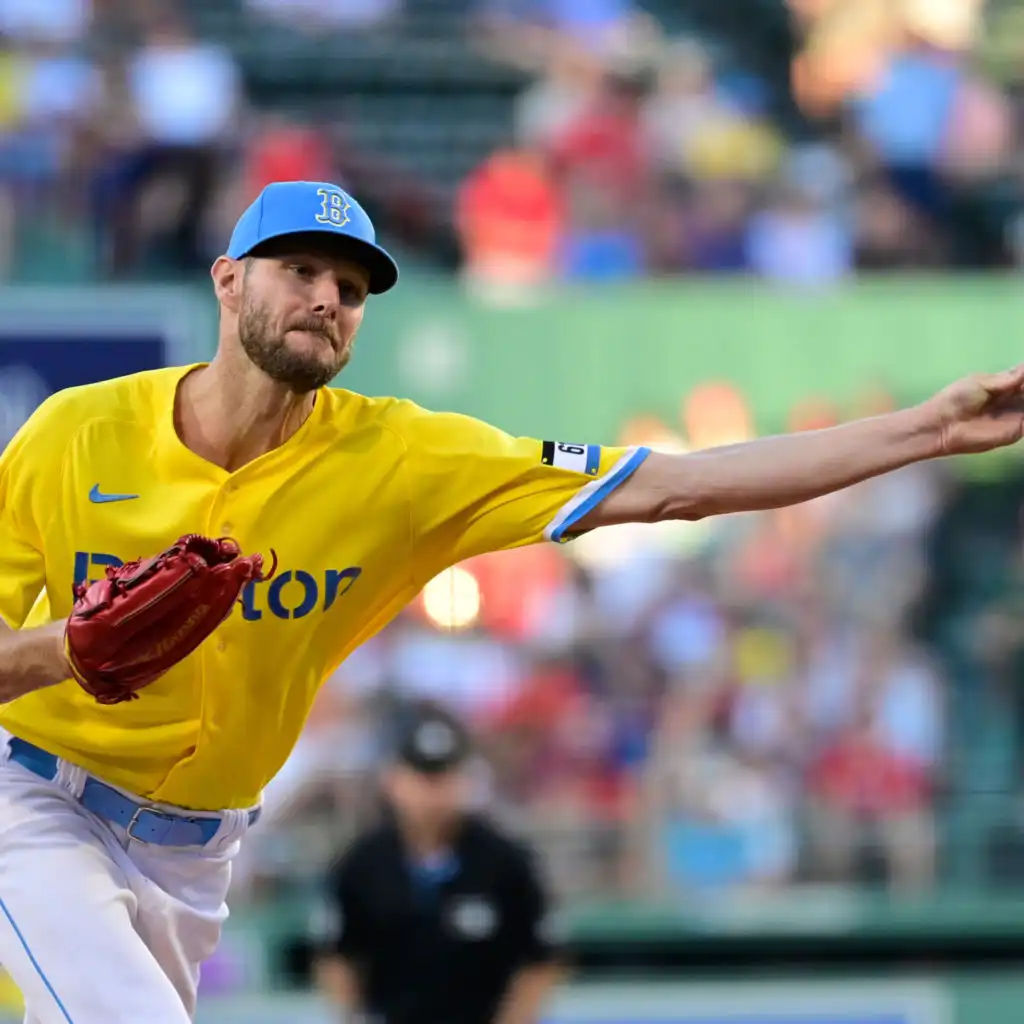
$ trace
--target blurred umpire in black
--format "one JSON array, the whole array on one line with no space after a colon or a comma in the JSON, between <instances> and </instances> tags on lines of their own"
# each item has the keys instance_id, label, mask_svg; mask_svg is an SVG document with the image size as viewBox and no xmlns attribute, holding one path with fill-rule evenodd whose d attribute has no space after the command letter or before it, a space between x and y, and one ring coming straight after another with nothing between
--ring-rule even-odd
<instances>
[{"instance_id":1,"label":"blurred umpire in black","mask_svg":"<svg viewBox=\"0 0 1024 1024\"><path fill-rule=\"evenodd\" d=\"M396 754L381 777L388 812L382 825L358 837L330 872L326 888L326 905L318 942L318 978L322 989L341 1010L340 1019L366 1020L375 1024L536 1024L545 1001L560 978L563 955L544 890L529 852L472 811L471 741L464 726L441 706L421 703L399 728Z\"/></svg>"}]
</instances>

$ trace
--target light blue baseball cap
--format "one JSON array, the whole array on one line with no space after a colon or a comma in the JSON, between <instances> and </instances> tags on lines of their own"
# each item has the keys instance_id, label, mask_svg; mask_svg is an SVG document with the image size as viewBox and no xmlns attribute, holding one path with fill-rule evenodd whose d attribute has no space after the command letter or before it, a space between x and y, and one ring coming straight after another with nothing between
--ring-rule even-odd
<instances>
[{"instance_id":1,"label":"light blue baseball cap","mask_svg":"<svg viewBox=\"0 0 1024 1024\"><path fill-rule=\"evenodd\" d=\"M370 293L375 294L386 292L397 283L399 273L397 264L387 251L377 244L375 230L369 217L356 200L338 186L327 182L291 181L269 183L241 216L234 229L226 255L236 260L251 254L256 247L269 240L295 234L319 233L337 238L339 250L366 268L370 276Z\"/></svg>"}]
</instances>

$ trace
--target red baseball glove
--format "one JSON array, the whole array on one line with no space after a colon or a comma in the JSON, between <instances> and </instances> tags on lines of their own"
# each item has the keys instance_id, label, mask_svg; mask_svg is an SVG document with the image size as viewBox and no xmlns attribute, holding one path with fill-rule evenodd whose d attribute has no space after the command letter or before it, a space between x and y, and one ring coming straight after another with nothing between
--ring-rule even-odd
<instances>
[{"instance_id":1,"label":"red baseball glove","mask_svg":"<svg viewBox=\"0 0 1024 1024\"><path fill-rule=\"evenodd\" d=\"M239 545L230 538L213 539L195 535L185 535L169 548L154 557L107 568L105 579L75 587L76 602L65 629L65 652L76 681L101 704L114 704L138 698L138 692L196 649L230 613L246 582L270 578L276 566L276 557L269 573L264 576L262 555L241 556Z\"/></svg>"}]
</instances>

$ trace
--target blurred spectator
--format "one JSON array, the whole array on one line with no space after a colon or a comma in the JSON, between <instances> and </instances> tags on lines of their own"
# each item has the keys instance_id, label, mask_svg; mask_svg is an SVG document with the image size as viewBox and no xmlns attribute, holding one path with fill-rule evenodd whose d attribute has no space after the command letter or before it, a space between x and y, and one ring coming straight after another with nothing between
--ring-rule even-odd
<instances>
[{"instance_id":1,"label":"blurred spectator","mask_svg":"<svg viewBox=\"0 0 1024 1024\"><path fill-rule=\"evenodd\" d=\"M517 97L515 108L515 132L518 142L523 146L547 149L555 145L571 126L598 100L604 75L603 65L597 57L571 39L553 45L542 74Z\"/></svg>"},{"instance_id":2,"label":"blurred spectator","mask_svg":"<svg viewBox=\"0 0 1024 1024\"><path fill-rule=\"evenodd\" d=\"M113 274L122 274L139 262L143 230L169 232L171 262L178 270L189 270L205 264L204 227L225 148L233 142L238 128L240 89L239 72L230 54L220 47L193 39L182 20L162 11L148 28L145 42L126 67L128 96L137 130L136 137L118 152L103 174L99 186L99 224L111 224L107 264ZM146 223L154 188L162 197L156 208L168 222L154 227Z\"/></svg>"},{"instance_id":3,"label":"blurred spectator","mask_svg":"<svg viewBox=\"0 0 1024 1024\"><path fill-rule=\"evenodd\" d=\"M694 139L707 129L713 131L724 123L733 121L739 114L722 96L716 88L709 58L701 46L695 42L684 40L675 42L666 48L658 69L655 88L645 103L644 126L655 157L667 169L673 169L684 173L689 170L691 147Z\"/></svg>"},{"instance_id":4,"label":"blurred spectator","mask_svg":"<svg viewBox=\"0 0 1024 1024\"><path fill-rule=\"evenodd\" d=\"M481 0L475 18L475 23L489 52L510 62L532 67L544 62L551 48L560 46L564 42L571 42L603 57L627 52L638 35L642 38L650 28L639 16L633 0Z\"/></svg>"},{"instance_id":5,"label":"blurred spectator","mask_svg":"<svg viewBox=\"0 0 1024 1024\"><path fill-rule=\"evenodd\" d=\"M935 669L920 651L913 649L899 632L889 627L872 636L870 663L878 681L877 708L879 737L889 750L915 767L934 782L944 750L943 712L940 681Z\"/></svg>"},{"instance_id":6,"label":"blurred spectator","mask_svg":"<svg viewBox=\"0 0 1024 1024\"><path fill-rule=\"evenodd\" d=\"M567 223L562 242L562 275L571 280L603 280L636 276L644 271L645 253L640 229L649 195L650 167L640 121L642 85L632 78L609 75L592 101L552 145L552 160L556 177L566 200Z\"/></svg>"},{"instance_id":7,"label":"blurred spectator","mask_svg":"<svg viewBox=\"0 0 1024 1024\"><path fill-rule=\"evenodd\" d=\"M561 276L568 281L588 281L592 282L633 278L640 276L645 268L645 252L639 228L639 217L618 203L611 191L590 180L580 179L569 184L568 205L569 227L562 241L560 264Z\"/></svg>"},{"instance_id":8,"label":"blurred spectator","mask_svg":"<svg viewBox=\"0 0 1024 1024\"><path fill-rule=\"evenodd\" d=\"M879 731L875 711L865 707L858 718L827 748L812 767L809 783L813 803L810 819L810 839L818 867L829 881L849 882L866 843L878 843L886 861L890 884L897 889L923 889L933 884L935 868L934 824L930 808L930 777L922 765L885 742Z\"/></svg>"},{"instance_id":9,"label":"blurred spectator","mask_svg":"<svg viewBox=\"0 0 1024 1024\"><path fill-rule=\"evenodd\" d=\"M40 33L16 49L0 53L0 232L0 265L9 266L12 260L16 209L20 207L38 211L34 224L41 228L78 216L76 183L72 176L82 135L102 100L102 77L93 63L77 55L73 46Z\"/></svg>"},{"instance_id":10,"label":"blurred spectator","mask_svg":"<svg viewBox=\"0 0 1024 1024\"><path fill-rule=\"evenodd\" d=\"M540 0L540 23L550 25L556 32L576 39L598 52L610 50L627 31L635 8L633 0Z\"/></svg>"},{"instance_id":11,"label":"blurred spectator","mask_svg":"<svg viewBox=\"0 0 1024 1024\"><path fill-rule=\"evenodd\" d=\"M755 117L717 84L709 57L700 45L692 41L681 41L667 47L659 66L655 88L644 104L644 128L654 157L665 171L701 180L758 181L771 174L783 145L775 131Z\"/></svg>"},{"instance_id":12,"label":"blurred spectator","mask_svg":"<svg viewBox=\"0 0 1024 1024\"><path fill-rule=\"evenodd\" d=\"M796 865L796 836L792 805L782 776L767 763L736 754L715 737L714 722L720 695L711 687L681 688L662 711L662 723L652 762L651 792L648 805L655 852L652 866L662 865L658 876L691 897L739 890L786 882Z\"/></svg>"},{"instance_id":13,"label":"blurred spectator","mask_svg":"<svg viewBox=\"0 0 1024 1024\"><path fill-rule=\"evenodd\" d=\"M849 274L853 266L853 246L848 227L835 212L823 204L812 192L801 186L787 183L782 186L774 203L752 217L747 237L747 258L753 271L768 280L784 284L815 286L835 283Z\"/></svg>"},{"instance_id":14,"label":"blurred spectator","mask_svg":"<svg viewBox=\"0 0 1024 1024\"><path fill-rule=\"evenodd\" d=\"M888 185L867 183L860 190L853 209L855 257L857 268L864 271L881 271L920 268L941 263L945 255L943 246L927 222Z\"/></svg>"},{"instance_id":15,"label":"blurred spectator","mask_svg":"<svg viewBox=\"0 0 1024 1024\"><path fill-rule=\"evenodd\" d=\"M562 202L548 171L545 159L537 152L523 149L495 153L462 184L457 198L456 219L464 255L464 270L470 282L483 285L493 284L539 285L551 276L564 223Z\"/></svg>"},{"instance_id":16,"label":"blurred spectator","mask_svg":"<svg viewBox=\"0 0 1024 1024\"><path fill-rule=\"evenodd\" d=\"M75 132L93 113L101 98L102 79L98 70L92 63L59 44L39 43L21 50L25 59L21 84L21 123L24 133L37 136L40 150L53 149L52 164L59 169L66 154L62 151Z\"/></svg>"},{"instance_id":17,"label":"blurred spectator","mask_svg":"<svg viewBox=\"0 0 1024 1024\"><path fill-rule=\"evenodd\" d=\"M239 198L238 206L243 209L269 184L276 181L330 180L335 173L330 146L323 131L279 117L262 119L248 141L245 157L243 193Z\"/></svg>"},{"instance_id":18,"label":"blurred spectator","mask_svg":"<svg viewBox=\"0 0 1024 1024\"><path fill-rule=\"evenodd\" d=\"M831 880L850 880L864 852L881 849L893 887L920 888L930 884L936 871L931 800L944 750L944 714L940 680L933 665L897 630L898 614L885 625L852 632L847 626L841 645L834 646L832 664L819 660L808 677L808 724L813 727L821 743L808 767L811 799L810 837L818 868ZM888 614L881 608L874 609L882 621Z\"/></svg>"},{"instance_id":19,"label":"blurred spectator","mask_svg":"<svg viewBox=\"0 0 1024 1024\"><path fill-rule=\"evenodd\" d=\"M553 141L551 155L558 178L569 191L579 182L600 190L616 205L635 203L644 193L650 170L647 148L644 141L640 116L642 101L642 84L630 77L606 75L598 92L576 118L568 122L562 134Z\"/></svg>"},{"instance_id":20,"label":"blurred spectator","mask_svg":"<svg viewBox=\"0 0 1024 1024\"><path fill-rule=\"evenodd\" d=\"M410 618L391 636L387 654L387 679L396 694L403 697L433 699L449 705L458 713L471 721L492 715L504 708L517 691L521 678L520 651L482 631L448 635L414 622Z\"/></svg>"},{"instance_id":21,"label":"blurred spectator","mask_svg":"<svg viewBox=\"0 0 1024 1024\"><path fill-rule=\"evenodd\" d=\"M992 86L976 77L969 77L962 82L955 98L941 156L941 170L956 185L966 185L999 175L1012 159L1015 137L1012 111L1008 99Z\"/></svg>"},{"instance_id":22,"label":"blurred spectator","mask_svg":"<svg viewBox=\"0 0 1024 1024\"><path fill-rule=\"evenodd\" d=\"M1006 98L970 71L963 48L963 32L938 34L939 24L925 17L919 3L908 18L902 46L889 60L884 71L852 105L857 130L871 148L873 156L886 171L897 194L918 211L936 220L949 216L954 187L990 176L1006 165L1012 146L1012 119Z\"/></svg>"},{"instance_id":23,"label":"blurred spectator","mask_svg":"<svg viewBox=\"0 0 1024 1024\"><path fill-rule=\"evenodd\" d=\"M915 182L915 178L930 179L930 173L938 164L959 88L963 80L963 71L956 55L937 52L923 44L919 44L893 58L881 80L854 103L855 119L861 135L871 144L878 159L894 173L911 198L923 200L928 197Z\"/></svg>"},{"instance_id":24,"label":"blurred spectator","mask_svg":"<svg viewBox=\"0 0 1024 1024\"><path fill-rule=\"evenodd\" d=\"M726 274L748 270L747 233L754 198L743 183L724 181L706 183L698 187L685 205L676 251L677 261L673 269L682 269L704 274Z\"/></svg>"},{"instance_id":25,"label":"blurred spectator","mask_svg":"<svg viewBox=\"0 0 1024 1024\"><path fill-rule=\"evenodd\" d=\"M27 3L22 0L0 0L0 35L17 43L42 43L60 46L74 43L83 37L88 27L92 13L91 0L33 0Z\"/></svg>"}]
</instances>

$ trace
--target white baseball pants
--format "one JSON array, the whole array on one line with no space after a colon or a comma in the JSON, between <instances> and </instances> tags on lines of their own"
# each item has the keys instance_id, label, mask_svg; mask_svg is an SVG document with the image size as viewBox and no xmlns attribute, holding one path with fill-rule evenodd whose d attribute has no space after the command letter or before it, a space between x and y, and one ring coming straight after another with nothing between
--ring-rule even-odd
<instances>
[{"instance_id":1,"label":"white baseball pants","mask_svg":"<svg viewBox=\"0 0 1024 1024\"><path fill-rule=\"evenodd\" d=\"M7 759L7 737L0 731L0 962L21 990L27 1009L26 1024L189 1024L195 1011L200 965L215 951L227 913L226 900L233 858L249 825L246 811L226 811L217 834L203 847L161 847L130 840L123 829L91 814L76 801L88 776L84 770L61 761L56 780L46 781Z\"/></svg>"}]
</instances>

